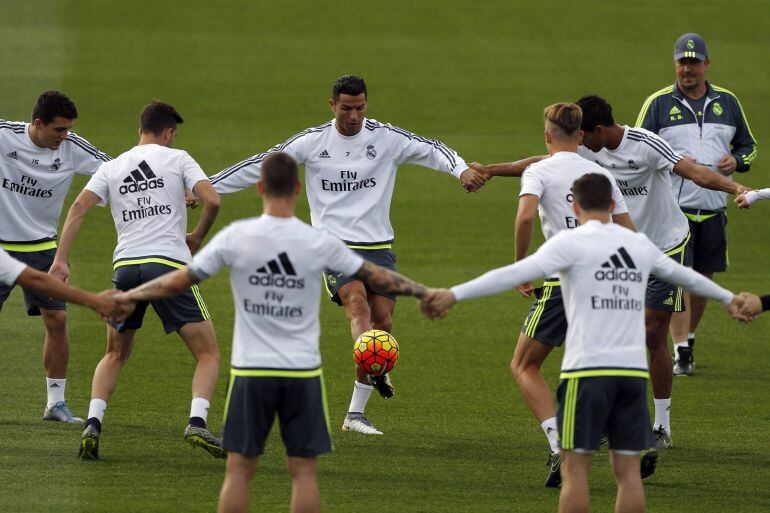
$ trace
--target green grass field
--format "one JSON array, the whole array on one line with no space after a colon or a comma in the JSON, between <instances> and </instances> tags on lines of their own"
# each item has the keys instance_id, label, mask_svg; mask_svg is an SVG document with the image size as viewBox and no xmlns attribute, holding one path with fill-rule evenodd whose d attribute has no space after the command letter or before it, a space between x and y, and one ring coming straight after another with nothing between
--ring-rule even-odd
<instances>
[{"instance_id":1,"label":"green grass field","mask_svg":"<svg viewBox=\"0 0 770 513\"><path fill-rule=\"evenodd\" d=\"M500 162L543 152L541 107L594 92L609 98L620 122L633 122L645 96L674 81L671 53L676 36L691 29L706 37L712 56L709 79L738 93L760 145L760 159L742 181L751 186L770 186L763 147L770 138L768 11L764 1L537 2L394 2L353 5L327 2L153 1L114 2L25 0L8 5L0 20L1 118L26 121L40 91L60 87L76 101L81 115L74 130L114 157L135 144L139 109L155 97L173 103L186 119L177 145L191 153L210 174L332 117L326 105L331 82L342 73L361 73L369 84L369 116L445 141L469 161ZM514 343L530 302L512 293L460 305L450 318L433 323L420 317L413 300L399 300L394 331L403 351L393 377L398 395L387 403L373 396L366 413L386 435L375 439L334 431L335 452L321 459L320 484L325 512L535 512L556 510L557 493L542 487L548 446L507 370ZM155 316L149 315L106 414L99 463L76 460L79 428L40 421L45 401L42 361L43 323L25 315L19 290L2 309L0 325L0 512L119 512L214 511L225 465L182 443L194 361L176 335L165 337ZM770 378L769 315L748 326L735 323L712 304L699 331L696 377L675 379L672 414L675 448L664 454L656 475L645 484L650 512L770 512ZM452 177L407 166L401 170L392 206L400 271L427 284L450 285L512 261L518 180L494 180L478 195L466 195ZM730 271L717 280L732 289L769 293L768 203L743 212L730 208ZM353 377L352 344L343 310L324 300L322 343L332 422L340 425L350 398ZM92 312L74 306L70 311L71 356L67 398L76 415L87 413L92 372L104 350L105 328ZM111 254L116 240L108 210L97 209L85 224L72 257L73 283L92 290L111 287ZM273 435L251 490L253 511L288 511L289 484L279 437ZM224 364L210 419L215 432L220 429L234 315L225 272L202 286L219 335ZM611 511L615 492L606 453L597 455L591 480L594 511ZM226 196L217 226L260 212L255 192ZM548 381L557 384L560 350L543 369ZM86 180L76 179L65 209ZM308 221L307 201L303 198L297 215Z\"/></svg>"}]
</instances>

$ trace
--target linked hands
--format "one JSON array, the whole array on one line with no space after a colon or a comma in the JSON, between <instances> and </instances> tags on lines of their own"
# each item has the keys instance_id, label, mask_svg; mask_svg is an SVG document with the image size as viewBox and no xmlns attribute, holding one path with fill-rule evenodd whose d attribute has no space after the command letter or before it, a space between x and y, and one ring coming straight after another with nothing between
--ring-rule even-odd
<instances>
[{"instance_id":1,"label":"linked hands","mask_svg":"<svg viewBox=\"0 0 770 513\"><path fill-rule=\"evenodd\" d=\"M476 163L471 163L468 168L461 173L460 178L463 187L465 188L467 192L478 192L490 178L486 173L480 171L475 167Z\"/></svg>"},{"instance_id":2,"label":"linked hands","mask_svg":"<svg viewBox=\"0 0 770 513\"><path fill-rule=\"evenodd\" d=\"M763 307L761 299L756 295L749 292L741 292L739 296L738 296L743 302L739 313L746 318L746 322L753 320L757 316L762 313Z\"/></svg>"},{"instance_id":3,"label":"linked hands","mask_svg":"<svg viewBox=\"0 0 770 513\"><path fill-rule=\"evenodd\" d=\"M429 288L421 297L419 302L422 313L430 319L442 318L446 316L448 312L454 305L457 301L453 293L448 289L441 289Z\"/></svg>"},{"instance_id":4,"label":"linked hands","mask_svg":"<svg viewBox=\"0 0 770 513\"><path fill-rule=\"evenodd\" d=\"M133 311L135 307L135 303L129 299L124 292L112 289L110 290L105 290L97 294L92 294L91 300L89 306L94 310L106 321L121 322L127 318Z\"/></svg>"}]
</instances>

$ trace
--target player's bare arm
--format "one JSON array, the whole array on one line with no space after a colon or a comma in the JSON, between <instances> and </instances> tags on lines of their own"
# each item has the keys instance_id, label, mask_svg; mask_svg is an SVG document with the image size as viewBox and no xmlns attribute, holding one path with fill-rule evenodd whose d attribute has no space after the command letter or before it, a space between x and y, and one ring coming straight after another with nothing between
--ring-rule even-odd
<instances>
[{"instance_id":1,"label":"player's bare arm","mask_svg":"<svg viewBox=\"0 0 770 513\"><path fill-rule=\"evenodd\" d=\"M99 196L88 190L83 190L78 196L68 211L59 240L57 251L49 273L65 282L69 280L70 274L68 262L70 253L76 237L82 225L86 213L94 206L98 204L101 200Z\"/></svg>"},{"instance_id":2,"label":"player's bare arm","mask_svg":"<svg viewBox=\"0 0 770 513\"><path fill-rule=\"evenodd\" d=\"M60 280L46 273L27 267L17 278L16 283L22 287L31 289L41 294L61 299L88 307L96 311L101 317L106 318L119 314L122 310L113 296L118 292L111 289L98 294L94 294L68 285Z\"/></svg>"},{"instance_id":3,"label":"player's bare arm","mask_svg":"<svg viewBox=\"0 0 770 513\"><path fill-rule=\"evenodd\" d=\"M621 214L612 214L613 223L617 224L626 228L632 231L637 231L635 226L631 218L629 213L625 213Z\"/></svg>"},{"instance_id":4,"label":"player's bare arm","mask_svg":"<svg viewBox=\"0 0 770 513\"><path fill-rule=\"evenodd\" d=\"M401 295L413 296L420 298L424 295L427 289L424 285L415 282L400 274L376 265L366 260L355 276L370 286L380 291Z\"/></svg>"},{"instance_id":5,"label":"player's bare arm","mask_svg":"<svg viewBox=\"0 0 770 513\"><path fill-rule=\"evenodd\" d=\"M708 168L702 165L695 163L692 159L684 158L674 166L673 171L680 176L691 180L698 185L705 188L729 193L736 196L750 190L746 187L736 182L731 181L727 179L722 175L713 172Z\"/></svg>"},{"instance_id":6,"label":"player's bare arm","mask_svg":"<svg viewBox=\"0 0 770 513\"><path fill-rule=\"evenodd\" d=\"M131 302L148 301L168 298L179 294L201 281L201 280L186 267L163 275L126 292L121 298Z\"/></svg>"},{"instance_id":7,"label":"player's bare arm","mask_svg":"<svg viewBox=\"0 0 770 513\"><path fill-rule=\"evenodd\" d=\"M474 162L468 165L473 169L487 176L487 179L497 176L506 177L521 177L524 171L531 165L548 157L548 155L542 155L538 156L534 156L512 162L504 163L500 163L484 165Z\"/></svg>"},{"instance_id":8,"label":"player's bare arm","mask_svg":"<svg viewBox=\"0 0 770 513\"><path fill-rule=\"evenodd\" d=\"M221 202L219 195L208 180L199 180L193 188L193 193L195 197L199 198L203 205L200 218L198 223L194 230L187 235L186 242L192 254L196 253L205 237L208 233L213 225L219 211ZM186 194L186 202L189 201Z\"/></svg>"},{"instance_id":9,"label":"player's bare arm","mask_svg":"<svg viewBox=\"0 0 770 513\"><path fill-rule=\"evenodd\" d=\"M520 196L515 224L515 261L519 261L527 257L530 249L535 225L535 220L539 203L539 198L531 193ZM522 296L526 298L530 297L534 289L530 283L525 283L518 286L517 289Z\"/></svg>"}]
</instances>

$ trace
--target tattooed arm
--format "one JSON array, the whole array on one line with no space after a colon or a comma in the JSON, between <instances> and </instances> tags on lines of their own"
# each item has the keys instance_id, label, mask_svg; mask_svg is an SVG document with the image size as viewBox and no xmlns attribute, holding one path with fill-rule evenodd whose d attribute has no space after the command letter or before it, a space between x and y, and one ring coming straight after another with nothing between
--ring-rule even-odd
<instances>
[{"instance_id":1,"label":"tattooed arm","mask_svg":"<svg viewBox=\"0 0 770 513\"><path fill-rule=\"evenodd\" d=\"M420 298L424 295L427 289L424 285L417 283L402 275L379 266L367 261L366 260L354 277L362 280L371 287L379 291L399 295L408 295Z\"/></svg>"},{"instance_id":2,"label":"tattooed arm","mask_svg":"<svg viewBox=\"0 0 770 513\"><path fill-rule=\"evenodd\" d=\"M191 272L189 268L183 268L163 275L125 293L124 298L133 302L146 301L169 298L183 292L187 289L201 281L196 275Z\"/></svg>"}]
</instances>

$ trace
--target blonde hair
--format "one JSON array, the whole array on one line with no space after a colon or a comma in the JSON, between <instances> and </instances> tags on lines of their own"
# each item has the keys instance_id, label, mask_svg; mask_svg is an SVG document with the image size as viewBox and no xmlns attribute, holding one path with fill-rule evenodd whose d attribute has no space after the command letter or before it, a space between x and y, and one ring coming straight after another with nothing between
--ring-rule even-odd
<instances>
[{"instance_id":1,"label":"blonde hair","mask_svg":"<svg viewBox=\"0 0 770 513\"><path fill-rule=\"evenodd\" d=\"M549 106L544 109L544 118L547 131L554 136L561 138L572 138L576 137L580 129L582 120L582 110L577 104L571 103L556 103Z\"/></svg>"}]
</instances>

